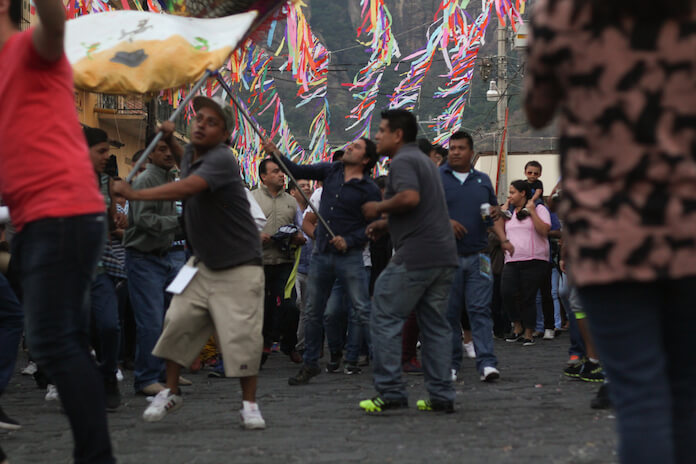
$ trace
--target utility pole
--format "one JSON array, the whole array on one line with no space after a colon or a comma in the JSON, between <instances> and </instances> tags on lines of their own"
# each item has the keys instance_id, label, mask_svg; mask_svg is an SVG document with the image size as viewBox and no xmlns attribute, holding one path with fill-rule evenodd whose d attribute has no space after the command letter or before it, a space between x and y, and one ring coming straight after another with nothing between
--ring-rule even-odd
<instances>
[{"instance_id":1,"label":"utility pole","mask_svg":"<svg viewBox=\"0 0 696 464\"><path fill-rule=\"evenodd\" d=\"M510 135L508 133L503 144L502 139L505 128L506 111L508 107L508 97L507 93L508 81L507 71L508 31L507 27L498 21L497 36L498 49L497 64L497 85L500 96L497 105L497 126L499 139L495 149L499 151L501 142L503 146L500 154L497 190L498 200L500 204L504 203L507 197L508 185L507 167Z\"/></svg>"}]
</instances>

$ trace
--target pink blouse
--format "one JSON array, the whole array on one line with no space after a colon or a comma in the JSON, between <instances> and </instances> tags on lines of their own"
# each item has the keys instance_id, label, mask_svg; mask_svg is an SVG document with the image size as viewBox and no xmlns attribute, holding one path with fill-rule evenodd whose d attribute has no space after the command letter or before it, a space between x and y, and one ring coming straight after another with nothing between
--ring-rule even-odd
<instances>
[{"instance_id":1,"label":"pink blouse","mask_svg":"<svg viewBox=\"0 0 696 464\"><path fill-rule=\"evenodd\" d=\"M516 212L513 212L513 217L505 222L505 229L507 237L514 247L514 255L510 256L508 252L505 253L505 263L535 260L549 261L550 257L550 245L547 237L541 235L535 230L532 218L528 217L521 221L517 219ZM543 205L537 205L536 210L537 214L542 221L549 225L551 224L550 213Z\"/></svg>"}]
</instances>

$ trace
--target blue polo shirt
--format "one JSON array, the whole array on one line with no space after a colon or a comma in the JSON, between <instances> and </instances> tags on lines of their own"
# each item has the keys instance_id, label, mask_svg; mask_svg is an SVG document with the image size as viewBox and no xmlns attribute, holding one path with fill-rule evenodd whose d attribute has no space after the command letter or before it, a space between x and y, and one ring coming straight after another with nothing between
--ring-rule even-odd
<instances>
[{"instance_id":1,"label":"blue polo shirt","mask_svg":"<svg viewBox=\"0 0 696 464\"><path fill-rule=\"evenodd\" d=\"M450 165L446 163L440 167L440 172L450 218L460 222L469 232L461 239L456 241L458 253L460 255L466 255L481 251L488 246L487 229L493 225L492 220L484 221L481 215L480 207L484 202L496 207L497 199L490 179L486 174L472 168L463 184L455 175Z\"/></svg>"}]
</instances>

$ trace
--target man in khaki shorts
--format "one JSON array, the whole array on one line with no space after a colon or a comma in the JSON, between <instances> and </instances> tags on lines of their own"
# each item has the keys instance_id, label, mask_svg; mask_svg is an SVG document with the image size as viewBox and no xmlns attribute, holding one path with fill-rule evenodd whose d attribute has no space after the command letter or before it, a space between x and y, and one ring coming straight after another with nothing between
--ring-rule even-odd
<instances>
[{"instance_id":1,"label":"man in khaki shorts","mask_svg":"<svg viewBox=\"0 0 696 464\"><path fill-rule=\"evenodd\" d=\"M236 158L226 144L233 121L232 109L224 103L205 97L196 97L193 102L196 114L191 127L191 143L182 148L172 136L174 125L166 121L160 129L181 169L182 181L142 190L132 190L128 184L119 181L113 190L122 194L129 200L165 200L184 199L184 215L186 235L194 254L184 269L196 273L179 294L175 295L165 318L163 332L152 353L166 360L167 378L166 389L157 394L143 415L144 420L152 422L161 420L166 414L179 408L183 402L178 383L181 367L192 363L211 334L215 334L222 353L226 377L240 377L243 400L240 423L247 429L265 428L265 423L256 403L255 398L263 341L262 335L264 290L264 277L259 233L253 221Z\"/></svg>"}]
</instances>

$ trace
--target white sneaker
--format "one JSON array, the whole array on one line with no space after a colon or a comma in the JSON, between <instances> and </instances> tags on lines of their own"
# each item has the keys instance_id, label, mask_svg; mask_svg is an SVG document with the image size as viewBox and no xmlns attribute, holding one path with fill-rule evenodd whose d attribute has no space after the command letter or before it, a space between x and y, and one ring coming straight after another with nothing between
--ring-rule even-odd
<instances>
[{"instance_id":1,"label":"white sneaker","mask_svg":"<svg viewBox=\"0 0 696 464\"><path fill-rule=\"evenodd\" d=\"M116 377L118 382L122 382L124 379L124 378L121 368L117 369Z\"/></svg>"},{"instance_id":2,"label":"white sneaker","mask_svg":"<svg viewBox=\"0 0 696 464\"><path fill-rule=\"evenodd\" d=\"M29 361L27 365L21 370L21 374L24 375L29 375L29 376L33 375L38 371L38 367L37 366L33 361Z\"/></svg>"},{"instance_id":3,"label":"white sneaker","mask_svg":"<svg viewBox=\"0 0 696 464\"><path fill-rule=\"evenodd\" d=\"M463 347L466 354L468 358L472 359L476 359L476 354L473 341L467 343L463 343Z\"/></svg>"},{"instance_id":4,"label":"white sneaker","mask_svg":"<svg viewBox=\"0 0 696 464\"><path fill-rule=\"evenodd\" d=\"M45 401L56 401L60 400L58 392L54 384L48 384L46 393L45 397Z\"/></svg>"},{"instance_id":5,"label":"white sneaker","mask_svg":"<svg viewBox=\"0 0 696 464\"><path fill-rule=\"evenodd\" d=\"M258 407L257 403L247 402L249 401L243 401L243 407L240 411L241 422L241 426L246 429L265 429L266 425Z\"/></svg>"},{"instance_id":6,"label":"white sneaker","mask_svg":"<svg viewBox=\"0 0 696 464\"><path fill-rule=\"evenodd\" d=\"M455 369L451 369L451 380L452 382L456 382L457 380L457 371Z\"/></svg>"},{"instance_id":7,"label":"white sneaker","mask_svg":"<svg viewBox=\"0 0 696 464\"><path fill-rule=\"evenodd\" d=\"M491 382L500 378L500 373L495 367L487 366L483 368L483 372L480 377L481 382Z\"/></svg>"},{"instance_id":8,"label":"white sneaker","mask_svg":"<svg viewBox=\"0 0 696 464\"><path fill-rule=\"evenodd\" d=\"M544 340L553 340L555 337L555 333L553 329L545 329L543 337Z\"/></svg>"},{"instance_id":9,"label":"white sneaker","mask_svg":"<svg viewBox=\"0 0 696 464\"><path fill-rule=\"evenodd\" d=\"M154 422L159 421L165 417L169 412L173 412L181 407L183 402L183 397L180 395L170 394L170 389L164 389L155 396L151 403L146 409L143 414L143 419L148 422Z\"/></svg>"}]
</instances>

